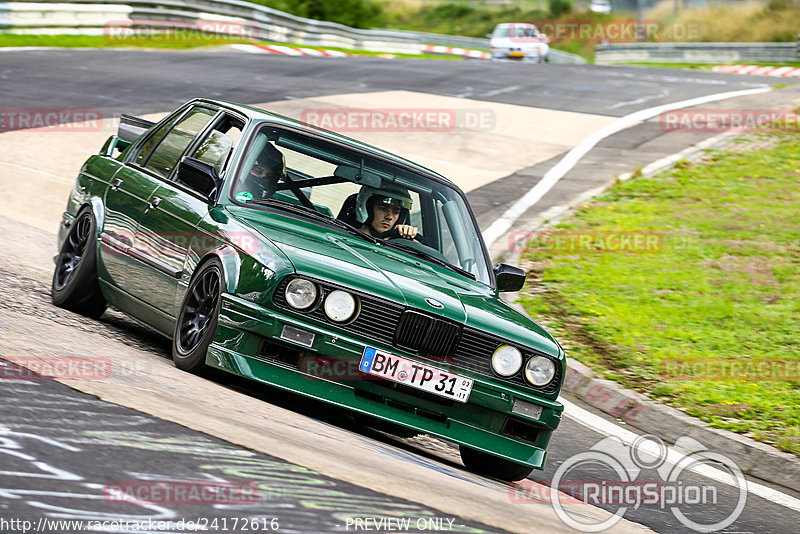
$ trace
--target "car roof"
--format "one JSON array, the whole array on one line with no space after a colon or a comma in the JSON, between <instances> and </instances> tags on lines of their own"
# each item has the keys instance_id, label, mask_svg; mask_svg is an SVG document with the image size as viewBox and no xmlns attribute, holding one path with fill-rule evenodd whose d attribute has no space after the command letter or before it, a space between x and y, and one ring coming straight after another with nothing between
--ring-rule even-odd
<instances>
[{"instance_id":1,"label":"car roof","mask_svg":"<svg viewBox=\"0 0 800 534\"><path fill-rule=\"evenodd\" d=\"M278 114L250 106L217 99L198 98L191 102L206 102L231 109L236 111L254 121L268 123L302 131L323 139L348 146L356 150L374 155L389 162L397 164L416 172L430 176L453 187L459 189L453 182L440 174L405 158L352 138L306 123Z\"/></svg>"},{"instance_id":2,"label":"car roof","mask_svg":"<svg viewBox=\"0 0 800 534\"><path fill-rule=\"evenodd\" d=\"M501 23L496 26L496 28L502 27L515 26L524 26L535 27L535 25L530 23L520 22L510 22L508 23Z\"/></svg>"}]
</instances>

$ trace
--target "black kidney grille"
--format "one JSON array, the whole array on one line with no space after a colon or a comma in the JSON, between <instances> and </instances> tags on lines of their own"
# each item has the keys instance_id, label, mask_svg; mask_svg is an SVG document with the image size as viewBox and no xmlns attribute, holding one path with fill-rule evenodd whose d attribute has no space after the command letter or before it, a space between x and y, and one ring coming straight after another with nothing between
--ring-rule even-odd
<instances>
[{"instance_id":1,"label":"black kidney grille","mask_svg":"<svg viewBox=\"0 0 800 534\"><path fill-rule=\"evenodd\" d=\"M452 355L458 343L460 335L460 326L456 324L409 310L406 310L400 319L395 335L394 344L401 348L418 352L425 356L441 357Z\"/></svg>"}]
</instances>

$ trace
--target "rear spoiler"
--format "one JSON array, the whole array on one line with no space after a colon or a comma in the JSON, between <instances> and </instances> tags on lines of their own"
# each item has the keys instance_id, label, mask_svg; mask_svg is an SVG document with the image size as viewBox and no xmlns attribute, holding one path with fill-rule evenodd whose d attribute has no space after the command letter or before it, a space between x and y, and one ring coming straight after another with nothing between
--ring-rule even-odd
<instances>
[{"instance_id":1,"label":"rear spoiler","mask_svg":"<svg viewBox=\"0 0 800 534\"><path fill-rule=\"evenodd\" d=\"M118 137L122 140L130 143L134 141L142 134L154 125L156 123L144 119L125 114L121 114L118 132Z\"/></svg>"}]
</instances>

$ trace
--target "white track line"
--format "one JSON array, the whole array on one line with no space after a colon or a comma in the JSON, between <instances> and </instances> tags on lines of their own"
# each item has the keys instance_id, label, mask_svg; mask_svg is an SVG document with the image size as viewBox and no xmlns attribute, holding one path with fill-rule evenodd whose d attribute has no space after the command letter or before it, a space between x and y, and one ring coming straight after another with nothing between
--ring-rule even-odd
<instances>
[{"instance_id":1,"label":"white track line","mask_svg":"<svg viewBox=\"0 0 800 534\"><path fill-rule=\"evenodd\" d=\"M482 233L487 247L491 248L492 244L509 231L518 218L534 205L564 177L577 163L580 159L602 140L622 130L665 112L731 98L768 92L772 90L768 85L761 88L715 94L686 100L654 107L635 112L621 118L593 133L572 149L553 167L545 174L543 178Z\"/></svg>"},{"instance_id":2,"label":"white track line","mask_svg":"<svg viewBox=\"0 0 800 534\"><path fill-rule=\"evenodd\" d=\"M583 409L562 397L558 400L565 406L566 416L591 430L607 436L617 437L629 447L640 435L621 427L593 413ZM800 499L792 497L772 488L747 480L747 492L793 510L800 512ZM736 487L732 482L729 474L706 465L699 465L689 469L700 475L715 481ZM677 465L686 455L669 446L666 462Z\"/></svg>"},{"instance_id":3,"label":"white track line","mask_svg":"<svg viewBox=\"0 0 800 534\"><path fill-rule=\"evenodd\" d=\"M43 175L58 179L63 182L68 181L72 182L75 180L66 177L43 171L29 167L24 166L11 163L0 161L0 165L3 165L32 172Z\"/></svg>"}]
</instances>

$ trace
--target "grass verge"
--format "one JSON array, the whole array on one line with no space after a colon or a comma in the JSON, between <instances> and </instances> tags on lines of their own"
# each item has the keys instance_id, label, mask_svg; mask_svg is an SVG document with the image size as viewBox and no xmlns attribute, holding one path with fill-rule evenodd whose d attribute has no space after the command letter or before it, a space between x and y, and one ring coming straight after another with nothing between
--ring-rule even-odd
<instances>
[{"instance_id":1,"label":"grass verge","mask_svg":"<svg viewBox=\"0 0 800 534\"><path fill-rule=\"evenodd\" d=\"M551 231L550 237L538 236L522 258L530 277L520 299L532 317L541 318L562 339L569 354L610 378L704 420L715 427L735 431L800 455L800 209L800 139L794 131L756 134L779 144L773 148L743 152L712 152L696 166L685 162L653 177L641 177L616 186ZM626 237L632 244L636 238L655 243L648 252L618 251ZM578 247L570 247L571 240L589 237Z\"/></svg>"},{"instance_id":2,"label":"grass verge","mask_svg":"<svg viewBox=\"0 0 800 534\"><path fill-rule=\"evenodd\" d=\"M249 44L291 46L304 47L304 45L297 45L275 42L256 42L245 40L236 40L216 38L205 38L199 37L183 39L160 39L156 38L119 40L112 39L102 36L62 35L28 35L0 34L0 47L51 47L74 48L132 48L183 49L216 46L224 46L232 44ZM338 51L353 55L372 57L392 57L424 59L460 60L464 57L435 54L411 54L395 53L389 54L382 52L316 46L311 48L322 50Z\"/></svg>"},{"instance_id":3,"label":"grass verge","mask_svg":"<svg viewBox=\"0 0 800 534\"><path fill-rule=\"evenodd\" d=\"M252 43L245 40L224 39L217 37L188 36L184 38L170 38L166 36L160 38L156 35L146 39L142 38L116 39L107 36L73 35L38 35L16 34L0 34L0 47L38 47L93 48L153 48L180 49L211 46L221 46L238 43Z\"/></svg>"},{"instance_id":4,"label":"grass verge","mask_svg":"<svg viewBox=\"0 0 800 534\"><path fill-rule=\"evenodd\" d=\"M614 65L644 66L647 67L672 68L684 69L709 70L718 65L710 64L676 63L640 62L632 62L630 63L620 63ZM724 64L738 64L751 65L766 66L783 67L787 66L794 67L800 67L800 62L776 63L772 63L740 62L729 62Z\"/></svg>"}]
</instances>

